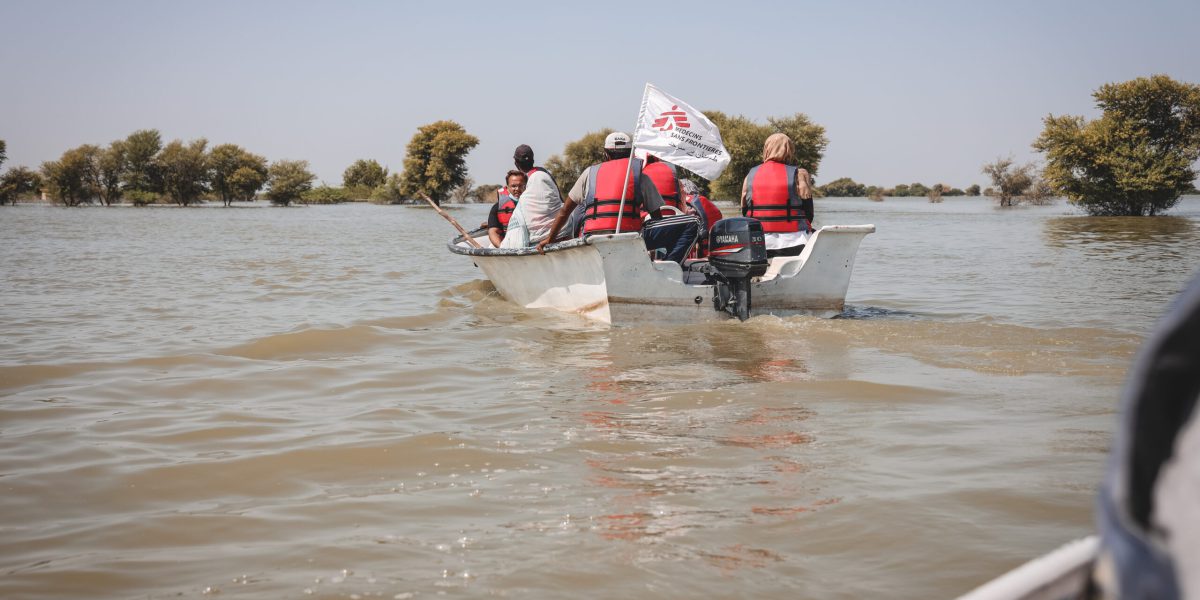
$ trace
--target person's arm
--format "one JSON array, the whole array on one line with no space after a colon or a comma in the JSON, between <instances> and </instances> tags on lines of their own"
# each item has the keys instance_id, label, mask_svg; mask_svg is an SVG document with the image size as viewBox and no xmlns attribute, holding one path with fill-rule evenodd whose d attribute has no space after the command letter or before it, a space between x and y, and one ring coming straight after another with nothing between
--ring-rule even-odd
<instances>
[{"instance_id":1,"label":"person's arm","mask_svg":"<svg viewBox=\"0 0 1200 600\"><path fill-rule=\"evenodd\" d=\"M639 179L639 191L642 197L643 202L642 209L646 211L650 216L651 221L662 219L661 209L664 205L664 201L653 182L649 177L644 176Z\"/></svg>"},{"instance_id":2,"label":"person's arm","mask_svg":"<svg viewBox=\"0 0 1200 600\"><path fill-rule=\"evenodd\" d=\"M565 221L569 218L576 205L575 200L568 195L550 228L549 233L546 237L537 244L536 248L539 253L545 255L544 248L553 242Z\"/></svg>"},{"instance_id":3,"label":"person's arm","mask_svg":"<svg viewBox=\"0 0 1200 600\"><path fill-rule=\"evenodd\" d=\"M811 230L811 223L815 219L811 175L806 170L802 168L797 170L796 185L796 194L801 199L802 211Z\"/></svg>"},{"instance_id":4,"label":"person's arm","mask_svg":"<svg viewBox=\"0 0 1200 600\"><path fill-rule=\"evenodd\" d=\"M535 246L540 254L544 254L544 247L552 243L563 225L567 221L577 205L583 201L588 183L590 169L585 169L580 175L571 189L563 200L563 205L551 226L548 236Z\"/></svg>"},{"instance_id":5,"label":"person's arm","mask_svg":"<svg viewBox=\"0 0 1200 600\"><path fill-rule=\"evenodd\" d=\"M488 227L488 237L494 247L499 248L504 236L501 230L501 226L498 215L499 204L497 201L491 208L486 222L484 226Z\"/></svg>"}]
</instances>

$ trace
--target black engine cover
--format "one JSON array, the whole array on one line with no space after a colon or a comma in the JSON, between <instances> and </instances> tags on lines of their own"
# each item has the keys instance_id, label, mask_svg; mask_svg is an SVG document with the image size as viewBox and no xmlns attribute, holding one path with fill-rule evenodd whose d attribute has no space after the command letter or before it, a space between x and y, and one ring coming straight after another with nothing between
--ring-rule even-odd
<instances>
[{"instance_id":1,"label":"black engine cover","mask_svg":"<svg viewBox=\"0 0 1200 600\"><path fill-rule=\"evenodd\" d=\"M743 217L734 217L717 221L712 227L709 234L710 264L728 278L740 278L761 276L765 273L769 264L766 251L764 234L761 223L755 219Z\"/></svg>"}]
</instances>

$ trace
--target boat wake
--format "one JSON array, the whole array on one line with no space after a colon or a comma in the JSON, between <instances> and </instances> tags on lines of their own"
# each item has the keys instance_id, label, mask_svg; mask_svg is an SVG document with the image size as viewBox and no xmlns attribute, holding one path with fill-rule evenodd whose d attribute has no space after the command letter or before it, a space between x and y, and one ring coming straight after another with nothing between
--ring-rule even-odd
<instances>
[{"instance_id":1,"label":"boat wake","mask_svg":"<svg viewBox=\"0 0 1200 600\"><path fill-rule=\"evenodd\" d=\"M908 311L871 306L860 306L847 304L842 313L831 318L838 319L865 320L870 319L917 319L921 317L916 313Z\"/></svg>"}]
</instances>

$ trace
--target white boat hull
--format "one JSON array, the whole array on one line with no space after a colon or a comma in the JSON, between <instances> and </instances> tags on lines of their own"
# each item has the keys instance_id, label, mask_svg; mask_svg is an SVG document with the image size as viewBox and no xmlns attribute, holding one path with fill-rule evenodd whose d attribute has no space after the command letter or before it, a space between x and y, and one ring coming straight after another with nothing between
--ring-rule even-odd
<instances>
[{"instance_id":1,"label":"white boat hull","mask_svg":"<svg viewBox=\"0 0 1200 600\"><path fill-rule=\"evenodd\" d=\"M1099 554L1100 542L1096 536L1090 536L1065 545L1051 553L1033 560L959 597L959 600L1059 600L1085 597Z\"/></svg>"},{"instance_id":2,"label":"white boat hull","mask_svg":"<svg viewBox=\"0 0 1200 600\"><path fill-rule=\"evenodd\" d=\"M544 256L532 250L471 249L460 237L449 244L452 252L468 255L506 299L527 308L548 308L581 315L606 324L693 322L728 319L730 315L713 309L713 285L701 283L698 274L685 273L677 262L650 260L639 233L621 233L568 241L550 246ZM871 225L824 227L814 234L799 257L774 257L767 273L751 285L752 315L780 315L807 314L829 317L842 312L857 249L862 239L876 229ZM487 247L486 234L472 232L478 242Z\"/></svg>"}]
</instances>

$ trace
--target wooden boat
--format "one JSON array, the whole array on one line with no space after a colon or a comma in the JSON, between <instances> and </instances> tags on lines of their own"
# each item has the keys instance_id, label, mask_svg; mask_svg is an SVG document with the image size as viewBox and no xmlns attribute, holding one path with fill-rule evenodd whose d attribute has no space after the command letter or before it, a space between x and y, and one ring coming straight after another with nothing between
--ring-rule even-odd
<instances>
[{"instance_id":1,"label":"wooden boat","mask_svg":"<svg viewBox=\"0 0 1200 600\"><path fill-rule=\"evenodd\" d=\"M484 228L468 232L483 248L473 248L461 234L447 243L450 252L471 258L505 299L527 308L549 308L579 315L610 325L636 324L640 322L671 323L711 321L731 318L731 314L714 308L715 283L701 269L704 261L685 261L684 266L671 261L655 261L649 257L640 233L623 233L574 239L549 245L542 256L534 248L502 249L491 247ZM811 237L800 256L772 258L765 274L750 281L750 314L783 316L801 314L829 317L841 314L858 246L865 236L875 231L874 225L824 226Z\"/></svg>"}]
</instances>

